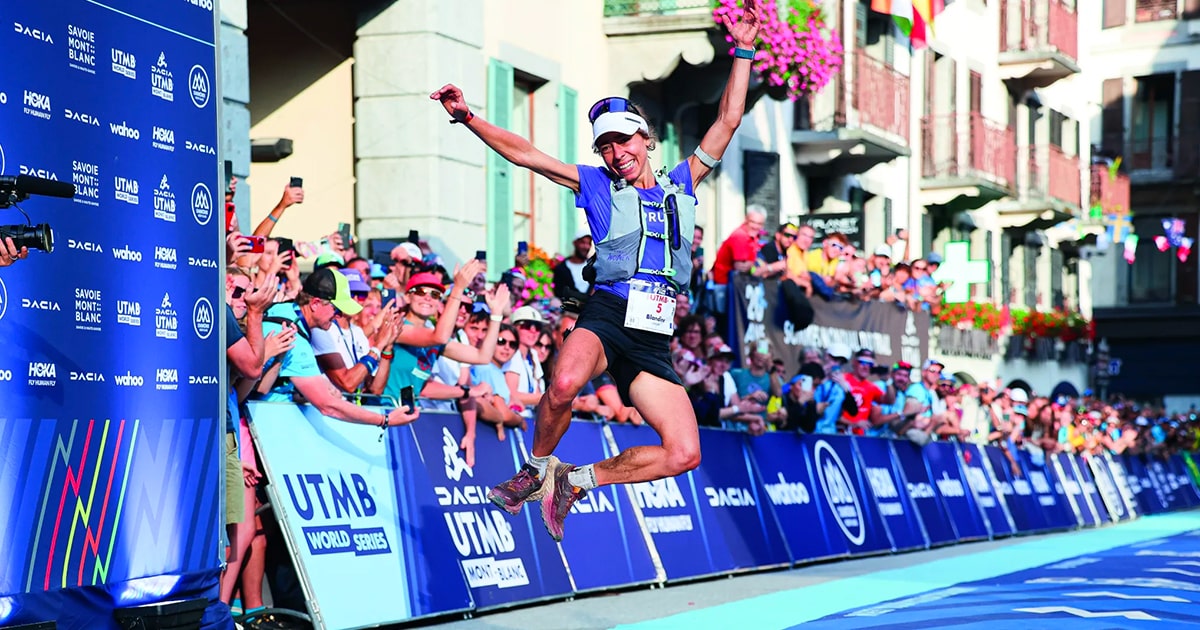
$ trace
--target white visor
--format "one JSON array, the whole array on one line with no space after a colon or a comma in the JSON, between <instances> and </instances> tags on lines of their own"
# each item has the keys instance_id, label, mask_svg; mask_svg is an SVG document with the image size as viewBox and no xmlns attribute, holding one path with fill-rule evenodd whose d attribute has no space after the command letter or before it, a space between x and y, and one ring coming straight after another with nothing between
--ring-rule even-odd
<instances>
[{"instance_id":1,"label":"white visor","mask_svg":"<svg viewBox=\"0 0 1200 630\"><path fill-rule=\"evenodd\" d=\"M597 118L593 124L593 147L600 137L608 133L617 133L628 136L632 136L640 130L649 136L649 128L647 122L640 116L632 112L606 112Z\"/></svg>"}]
</instances>

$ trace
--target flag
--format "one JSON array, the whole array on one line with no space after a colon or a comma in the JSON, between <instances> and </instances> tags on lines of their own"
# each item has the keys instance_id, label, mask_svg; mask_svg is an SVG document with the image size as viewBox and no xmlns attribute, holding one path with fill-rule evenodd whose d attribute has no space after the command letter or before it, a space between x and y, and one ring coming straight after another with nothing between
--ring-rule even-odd
<instances>
[{"instance_id":1,"label":"flag","mask_svg":"<svg viewBox=\"0 0 1200 630\"><path fill-rule=\"evenodd\" d=\"M871 7L872 11L892 16L900 31L909 37L913 27L913 4L911 0L872 0Z\"/></svg>"},{"instance_id":2,"label":"flag","mask_svg":"<svg viewBox=\"0 0 1200 630\"><path fill-rule=\"evenodd\" d=\"M892 15L899 29L905 36L909 37L913 47L917 49L924 47L933 35L933 27L936 16L944 10L945 6L954 0L872 0L871 9L877 12Z\"/></svg>"}]
</instances>

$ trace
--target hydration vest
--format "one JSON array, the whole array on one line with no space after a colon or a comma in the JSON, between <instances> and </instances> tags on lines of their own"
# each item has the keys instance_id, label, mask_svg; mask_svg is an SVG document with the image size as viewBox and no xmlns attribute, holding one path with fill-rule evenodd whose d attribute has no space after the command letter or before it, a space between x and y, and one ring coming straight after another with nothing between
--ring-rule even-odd
<instances>
[{"instance_id":1,"label":"hydration vest","mask_svg":"<svg viewBox=\"0 0 1200 630\"><path fill-rule=\"evenodd\" d=\"M631 280L636 273L652 274L668 280L677 292L686 291L691 277L692 265L691 241L695 226L696 198L684 192L684 188L668 179L665 168L656 173L657 183L665 191L662 203L644 201L636 188L620 178L612 182L610 227L604 239L596 243L594 266L596 284L611 284ZM663 239L665 268L658 269L643 267L642 263L647 247L659 247L659 243L649 243L649 237ZM644 206L648 205L663 210L665 217L665 233L650 232L646 228Z\"/></svg>"}]
</instances>

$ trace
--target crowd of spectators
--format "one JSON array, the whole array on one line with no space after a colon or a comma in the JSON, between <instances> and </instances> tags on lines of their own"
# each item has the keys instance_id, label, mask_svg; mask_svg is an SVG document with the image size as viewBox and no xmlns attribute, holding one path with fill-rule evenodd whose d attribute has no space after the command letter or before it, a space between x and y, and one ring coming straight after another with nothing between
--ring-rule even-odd
<instances>
[{"instance_id":1,"label":"crowd of spectators","mask_svg":"<svg viewBox=\"0 0 1200 630\"><path fill-rule=\"evenodd\" d=\"M375 402L391 408L411 386L418 408L460 413L465 428L460 446L468 465L474 465L476 426L481 422L503 440L508 427L526 427L545 391L558 351L592 290L585 267L594 243L584 230L553 269L553 298L534 302L519 298L528 274L529 250L520 248L510 266L489 273L487 262L476 259L448 267L426 241L413 237L379 256L363 257L358 243L342 229L314 243L298 242L274 233L290 209L304 201L302 188L288 186L279 203L248 238L241 233L233 212L228 213L227 301L240 333L230 335L231 397L230 439L238 444L241 484L240 518L230 519L231 560L222 583L222 598L228 603L239 593L244 610L259 608L272 522L259 516L265 502L262 474L248 428L247 400L309 402L331 418L386 427L413 421L420 409L403 409L381 416L360 405ZM740 357L722 335L722 288L734 271L783 280L785 289L808 299L889 301L911 308L935 308L942 288L929 277L940 261L934 256L908 262L906 234L901 230L867 257L856 251L843 234L832 233L815 247L813 228L786 223L767 236L761 212L751 207L743 224L723 242L711 268L705 266L701 228L697 226L692 247L695 270L690 291L677 296L672 362L687 390L700 425L761 435L773 431L893 437L924 444L934 440L960 440L1030 451L1039 457L1056 452L1162 452L1200 446L1195 414L1168 417L1161 408L1087 396L1047 398L1021 388L961 383L945 373L942 362L878 364L872 351L834 344L826 348L803 348L795 374L785 369L796 348L774 348L767 339L743 340ZM619 394L610 377L601 374L572 403L576 417L640 425L644 420ZM271 585L276 604L304 607L301 595L285 581Z\"/></svg>"}]
</instances>

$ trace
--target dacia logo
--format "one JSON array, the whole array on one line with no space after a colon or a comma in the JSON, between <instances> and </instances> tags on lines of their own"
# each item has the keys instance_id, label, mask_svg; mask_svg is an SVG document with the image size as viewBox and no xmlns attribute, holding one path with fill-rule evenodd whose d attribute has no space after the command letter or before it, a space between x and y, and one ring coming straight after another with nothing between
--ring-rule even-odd
<instances>
[{"instance_id":1,"label":"dacia logo","mask_svg":"<svg viewBox=\"0 0 1200 630\"><path fill-rule=\"evenodd\" d=\"M59 179L56 173L49 170L26 166L27 165L19 165L20 174L57 181Z\"/></svg>"},{"instance_id":2,"label":"dacia logo","mask_svg":"<svg viewBox=\"0 0 1200 630\"><path fill-rule=\"evenodd\" d=\"M216 155L216 152L214 148L206 144L193 142L190 140L185 140L185 148L189 150L208 155Z\"/></svg>"},{"instance_id":3,"label":"dacia logo","mask_svg":"<svg viewBox=\"0 0 1200 630\"><path fill-rule=\"evenodd\" d=\"M14 31L25 36L47 43L52 44L54 43L53 39L50 33L26 26L18 22L14 22Z\"/></svg>"},{"instance_id":4,"label":"dacia logo","mask_svg":"<svg viewBox=\"0 0 1200 630\"><path fill-rule=\"evenodd\" d=\"M100 126L100 121L95 116L67 108L64 111L64 117L71 120L87 125L94 126Z\"/></svg>"},{"instance_id":5,"label":"dacia logo","mask_svg":"<svg viewBox=\"0 0 1200 630\"><path fill-rule=\"evenodd\" d=\"M105 382L104 376L98 372L80 372L72 371L70 374L70 381L96 382Z\"/></svg>"},{"instance_id":6,"label":"dacia logo","mask_svg":"<svg viewBox=\"0 0 1200 630\"><path fill-rule=\"evenodd\" d=\"M218 385L217 377L209 375L201 376L197 376L191 375L188 380L189 385Z\"/></svg>"},{"instance_id":7,"label":"dacia logo","mask_svg":"<svg viewBox=\"0 0 1200 630\"><path fill-rule=\"evenodd\" d=\"M34 300L27 298L22 298L22 307L26 309L49 311L61 311L59 304L57 302L49 300Z\"/></svg>"},{"instance_id":8,"label":"dacia logo","mask_svg":"<svg viewBox=\"0 0 1200 630\"><path fill-rule=\"evenodd\" d=\"M188 262L189 266L195 267L216 269L217 267L216 261L212 259L189 257Z\"/></svg>"},{"instance_id":9,"label":"dacia logo","mask_svg":"<svg viewBox=\"0 0 1200 630\"><path fill-rule=\"evenodd\" d=\"M68 248L83 251L94 253L104 253L103 248L98 243L68 239Z\"/></svg>"},{"instance_id":10,"label":"dacia logo","mask_svg":"<svg viewBox=\"0 0 1200 630\"><path fill-rule=\"evenodd\" d=\"M208 104L210 93L210 85L209 78L204 68L199 65L194 65L189 72L189 91L193 104L199 108L203 108Z\"/></svg>"},{"instance_id":11,"label":"dacia logo","mask_svg":"<svg viewBox=\"0 0 1200 630\"><path fill-rule=\"evenodd\" d=\"M703 489L708 499L710 506L715 507L744 507L757 505L753 494L750 489L737 487L719 488L708 487Z\"/></svg>"},{"instance_id":12,"label":"dacia logo","mask_svg":"<svg viewBox=\"0 0 1200 630\"><path fill-rule=\"evenodd\" d=\"M814 446L814 462L826 501L839 527L847 540L856 546L862 545L865 541L865 533L864 511L846 469L835 450L824 440L819 440Z\"/></svg>"},{"instance_id":13,"label":"dacia logo","mask_svg":"<svg viewBox=\"0 0 1200 630\"><path fill-rule=\"evenodd\" d=\"M473 477L473 470L459 454L459 444L447 427L443 427L443 456L445 467L445 472L448 479L458 482L461 478L464 471L468 477Z\"/></svg>"}]
</instances>

